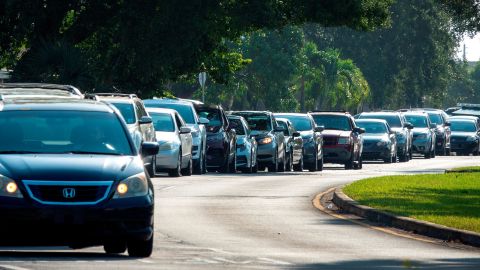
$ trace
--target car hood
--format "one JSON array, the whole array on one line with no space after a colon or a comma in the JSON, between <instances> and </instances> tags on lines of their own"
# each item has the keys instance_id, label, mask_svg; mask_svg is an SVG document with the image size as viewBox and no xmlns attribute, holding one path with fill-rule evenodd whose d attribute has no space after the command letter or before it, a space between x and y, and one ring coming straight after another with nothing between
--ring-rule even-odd
<instances>
[{"instance_id":1,"label":"car hood","mask_svg":"<svg viewBox=\"0 0 480 270\"><path fill-rule=\"evenodd\" d=\"M177 132L156 132L156 138L158 143L161 144L166 142L170 142L175 141L173 142L179 141L178 137L176 133Z\"/></svg>"},{"instance_id":2,"label":"car hood","mask_svg":"<svg viewBox=\"0 0 480 270\"><path fill-rule=\"evenodd\" d=\"M144 171L142 160L139 156L115 156L93 155L52 154L24 154L20 155L0 155L0 174L15 180L40 180L63 181L67 180L78 181L94 181L121 180Z\"/></svg>"},{"instance_id":3,"label":"car hood","mask_svg":"<svg viewBox=\"0 0 480 270\"><path fill-rule=\"evenodd\" d=\"M325 130L321 133L325 136L330 136L345 137L349 137L351 132L351 131L333 130Z\"/></svg>"},{"instance_id":4,"label":"car hood","mask_svg":"<svg viewBox=\"0 0 480 270\"><path fill-rule=\"evenodd\" d=\"M252 130L251 133L251 135L255 136L256 138L260 138L268 136L271 134L269 131L260 131Z\"/></svg>"},{"instance_id":5,"label":"car hood","mask_svg":"<svg viewBox=\"0 0 480 270\"><path fill-rule=\"evenodd\" d=\"M429 129L427 128L414 128L413 130L413 134L425 134L429 133Z\"/></svg>"},{"instance_id":6,"label":"car hood","mask_svg":"<svg viewBox=\"0 0 480 270\"><path fill-rule=\"evenodd\" d=\"M364 141L374 141L389 140L389 138L387 134L370 134L366 133L362 135L364 136L363 137Z\"/></svg>"},{"instance_id":7,"label":"car hood","mask_svg":"<svg viewBox=\"0 0 480 270\"><path fill-rule=\"evenodd\" d=\"M311 138L313 136L313 132L312 130L308 130L306 131L301 131L300 133L302 138L305 139Z\"/></svg>"},{"instance_id":8,"label":"car hood","mask_svg":"<svg viewBox=\"0 0 480 270\"><path fill-rule=\"evenodd\" d=\"M399 127L395 127L397 128L391 128L391 130L397 133L404 133L404 129Z\"/></svg>"},{"instance_id":9,"label":"car hood","mask_svg":"<svg viewBox=\"0 0 480 270\"><path fill-rule=\"evenodd\" d=\"M456 131L452 131L451 134L451 136L460 137L467 137L476 136L477 133L473 132L464 132Z\"/></svg>"}]
</instances>

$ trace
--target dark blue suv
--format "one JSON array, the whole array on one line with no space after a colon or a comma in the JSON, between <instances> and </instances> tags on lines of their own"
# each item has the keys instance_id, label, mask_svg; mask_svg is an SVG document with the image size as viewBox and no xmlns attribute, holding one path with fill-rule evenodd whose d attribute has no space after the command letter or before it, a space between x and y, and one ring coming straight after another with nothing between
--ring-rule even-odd
<instances>
[{"instance_id":1,"label":"dark blue suv","mask_svg":"<svg viewBox=\"0 0 480 270\"><path fill-rule=\"evenodd\" d=\"M123 253L128 249L130 256L141 257L151 256L153 243L154 190L141 158L158 153L158 144L154 142L144 142L139 151L135 146L124 121L117 109L105 103L82 99L50 97L46 99L19 96L12 98L0 95L0 194L0 212L2 216L0 230L7 232L0 239L0 245L17 246L33 245L68 246L75 248L102 245L107 253Z\"/></svg>"}]
</instances>

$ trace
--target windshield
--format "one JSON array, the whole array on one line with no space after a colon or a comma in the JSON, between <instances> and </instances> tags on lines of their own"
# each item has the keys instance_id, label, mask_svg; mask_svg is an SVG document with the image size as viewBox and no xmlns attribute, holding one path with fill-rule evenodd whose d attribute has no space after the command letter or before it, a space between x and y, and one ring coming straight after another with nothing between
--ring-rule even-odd
<instances>
[{"instance_id":1,"label":"windshield","mask_svg":"<svg viewBox=\"0 0 480 270\"><path fill-rule=\"evenodd\" d=\"M440 125L444 124L443 119L440 114L432 113L427 114L429 115L430 121L434 124Z\"/></svg>"},{"instance_id":2,"label":"windshield","mask_svg":"<svg viewBox=\"0 0 480 270\"><path fill-rule=\"evenodd\" d=\"M375 134L383 134L388 133L387 127L383 123L369 122L357 122L357 126L364 129L366 133Z\"/></svg>"},{"instance_id":3,"label":"windshield","mask_svg":"<svg viewBox=\"0 0 480 270\"><path fill-rule=\"evenodd\" d=\"M156 113L150 112L150 115L153 121L153 124L156 132L174 132L175 128L172 117L170 114L164 113Z\"/></svg>"},{"instance_id":4,"label":"windshield","mask_svg":"<svg viewBox=\"0 0 480 270\"><path fill-rule=\"evenodd\" d=\"M49 153L84 153L118 155L132 155L132 151L128 139L127 134L118 118L113 113L99 112L73 111L6 111L0 113L0 125L3 130L8 130L8 132L0 132L0 153L16 152Z\"/></svg>"},{"instance_id":5,"label":"windshield","mask_svg":"<svg viewBox=\"0 0 480 270\"><path fill-rule=\"evenodd\" d=\"M476 126L473 122L467 121L452 121L451 124L451 128L450 126L451 131L460 132L476 132Z\"/></svg>"},{"instance_id":6,"label":"windshield","mask_svg":"<svg viewBox=\"0 0 480 270\"><path fill-rule=\"evenodd\" d=\"M405 115L406 120L411 123L414 127L415 128L427 128L428 126L428 124L427 117L422 115Z\"/></svg>"},{"instance_id":7,"label":"windshield","mask_svg":"<svg viewBox=\"0 0 480 270\"><path fill-rule=\"evenodd\" d=\"M326 128L324 129L329 129L347 131L351 130L351 127L350 122L348 117L339 115L313 115L314 120L317 126L323 126Z\"/></svg>"},{"instance_id":8,"label":"windshield","mask_svg":"<svg viewBox=\"0 0 480 270\"><path fill-rule=\"evenodd\" d=\"M181 116L187 124L196 124L195 119L194 113L194 109L190 105L177 103L149 103L148 101L144 101L144 105L147 107L154 108L162 108L173 109L177 111Z\"/></svg>"},{"instance_id":9,"label":"windshield","mask_svg":"<svg viewBox=\"0 0 480 270\"><path fill-rule=\"evenodd\" d=\"M209 122L207 126L212 127L219 127L223 125L222 118L219 110L213 109L201 109L197 110L199 117L201 117L205 118L209 120Z\"/></svg>"},{"instance_id":10,"label":"windshield","mask_svg":"<svg viewBox=\"0 0 480 270\"><path fill-rule=\"evenodd\" d=\"M248 124L250 129L256 131L271 131L272 129L271 121L269 116L265 114L249 114L251 115L245 114L240 115L243 116L246 120Z\"/></svg>"},{"instance_id":11,"label":"windshield","mask_svg":"<svg viewBox=\"0 0 480 270\"><path fill-rule=\"evenodd\" d=\"M120 112L122 116L127 124L134 124L136 121L134 108L133 104L127 103L117 103L111 102L111 104L115 106Z\"/></svg>"},{"instance_id":12,"label":"windshield","mask_svg":"<svg viewBox=\"0 0 480 270\"><path fill-rule=\"evenodd\" d=\"M395 128L402 128L402 125L401 120L399 115L391 115L371 114L361 114L358 119L378 119L387 121L390 127Z\"/></svg>"},{"instance_id":13,"label":"windshield","mask_svg":"<svg viewBox=\"0 0 480 270\"><path fill-rule=\"evenodd\" d=\"M306 131L311 130L313 129L312 124L310 120L307 116L300 116L288 115L284 115L278 114L280 115L275 115L280 118L285 118L289 120L291 120L290 121L295 129L295 130L300 131Z\"/></svg>"},{"instance_id":14,"label":"windshield","mask_svg":"<svg viewBox=\"0 0 480 270\"><path fill-rule=\"evenodd\" d=\"M233 119L229 118L230 127L231 127L236 130L236 135L246 135L245 132L244 128L240 119Z\"/></svg>"}]
</instances>

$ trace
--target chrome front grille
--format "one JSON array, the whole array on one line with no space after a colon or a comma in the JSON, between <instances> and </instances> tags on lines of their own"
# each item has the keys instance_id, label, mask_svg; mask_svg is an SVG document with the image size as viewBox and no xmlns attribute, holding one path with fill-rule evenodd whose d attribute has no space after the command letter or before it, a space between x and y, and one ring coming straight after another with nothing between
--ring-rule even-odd
<instances>
[{"instance_id":1,"label":"chrome front grille","mask_svg":"<svg viewBox=\"0 0 480 270\"><path fill-rule=\"evenodd\" d=\"M113 185L113 181L48 181L26 180L22 180L30 197L34 200L42 204L51 205L94 205L99 203L106 199Z\"/></svg>"}]
</instances>

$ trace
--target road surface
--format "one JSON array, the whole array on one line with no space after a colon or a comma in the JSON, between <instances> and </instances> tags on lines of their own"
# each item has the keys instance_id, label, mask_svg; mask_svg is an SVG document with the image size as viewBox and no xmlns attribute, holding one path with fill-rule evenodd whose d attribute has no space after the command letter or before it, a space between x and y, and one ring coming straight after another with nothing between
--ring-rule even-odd
<instances>
[{"instance_id":1,"label":"road surface","mask_svg":"<svg viewBox=\"0 0 480 270\"><path fill-rule=\"evenodd\" d=\"M154 179L156 192L155 229L155 248L152 257L145 259L132 259L126 255L110 256L103 253L103 249L98 247L73 251L59 248L27 248L12 250L5 248L0 253L0 269L24 270L29 269L242 269L401 269L415 268L436 269L480 269L480 250L461 246L456 248L400 237L329 216L313 207L312 200L315 195L330 188L368 177L384 175L441 172L448 168L480 164L480 157L438 157L430 160L416 159L407 163L388 164L376 163L365 164L362 171L345 171L342 167L326 165L324 172L282 173L272 174L263 172L256 175L236 174L225 175L217 174L177 178L159 177Z\"/></svg>"}]
</instances>

